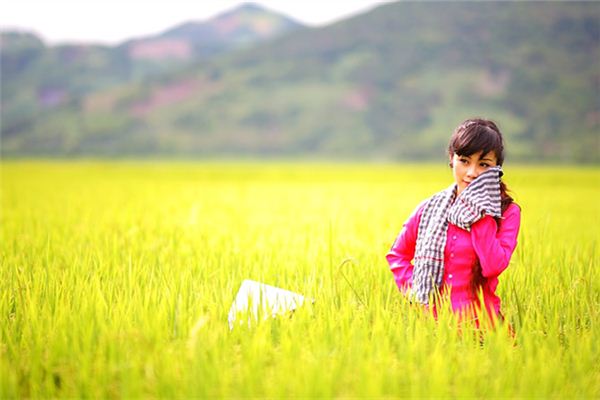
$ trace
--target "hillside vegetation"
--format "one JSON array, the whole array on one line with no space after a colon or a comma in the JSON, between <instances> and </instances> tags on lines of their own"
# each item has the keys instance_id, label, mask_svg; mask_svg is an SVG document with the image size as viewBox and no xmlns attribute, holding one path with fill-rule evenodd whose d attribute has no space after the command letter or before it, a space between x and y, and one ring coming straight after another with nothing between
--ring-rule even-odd
<instances>
[{"instance_id":1,"label":"hillside vegetation","mask_svg":"<svg viewBox=\"0 0 600 400\"><path fill-rule=\"evenodd\" d=\"M252 46L225 51L191 63L178 64L141 79L119 83L119 57L98 54L93 66L77 64L77 69L88 72L84 79L72 71L69 61L54 70L57 84L49 93L44 86L21 92L19 84L11 85L10 74L3 73L2 124L2 154L7 155L69 155L280 156L406 159L441 158L450 131L465 117L482 116L497 120L507 136L509 159L581 162L599 162L600 82L600 3L546 3L402 2L379 6L370 12L323 28L297 28ZM61 98L61 83L78 89ZM111 65L110 75L93 71L101 65Z\"/></svg>"}]
</instances>

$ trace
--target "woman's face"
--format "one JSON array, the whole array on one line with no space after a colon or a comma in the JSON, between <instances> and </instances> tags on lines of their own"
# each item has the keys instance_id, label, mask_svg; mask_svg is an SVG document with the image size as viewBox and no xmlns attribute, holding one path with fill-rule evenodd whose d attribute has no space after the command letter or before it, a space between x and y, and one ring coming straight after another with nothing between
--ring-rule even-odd
<instances>
[{"instance_id":1,"label":"woman's face","mask_svg":"<svg viewBox=\"0 0 600 400\"><path fill-rule=\"evenodd\" d=\"M450 159L453 171L453 175L456 183L458 185L457 194L460 194L468 185L472 181L489 168L497 165L497 158L493 150L483 156L481 151L468 156L460 156L454 152L453 156Z\"/></svg>"}]
</instances>

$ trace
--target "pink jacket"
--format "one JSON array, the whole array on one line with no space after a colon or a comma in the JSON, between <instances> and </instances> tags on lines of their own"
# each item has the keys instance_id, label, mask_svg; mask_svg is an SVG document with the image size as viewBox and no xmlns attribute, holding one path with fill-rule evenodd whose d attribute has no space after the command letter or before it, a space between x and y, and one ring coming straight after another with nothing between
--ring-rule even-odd
<instances>
[{"instance_id":1,"label":"pink jacket","mask_svg":"<svg viewBox=\"0 0 600 400\"><path fill-rule=\"evenodd\" d=\"M484 300L488 313L494 312L496 316L500 316L500 298L495 294L498 283L498 277L507 267L516 245L520 224L520 208L514 202L504 211L499 229L494 217L486 216L472 225L470 233L452 224L448 226L446 246L444 252L444 275L440 289L440 293L449 293L453 311L460 311L472 306L477 307L477 298L471 287L473 273L472 268L478 257L486 281L482 288ZM413 266L412 262L415 250L419 222L425 203L423 201L410 216L386 257L398 286L403 292L412 285Z\"/></svg>"}]
</instances>

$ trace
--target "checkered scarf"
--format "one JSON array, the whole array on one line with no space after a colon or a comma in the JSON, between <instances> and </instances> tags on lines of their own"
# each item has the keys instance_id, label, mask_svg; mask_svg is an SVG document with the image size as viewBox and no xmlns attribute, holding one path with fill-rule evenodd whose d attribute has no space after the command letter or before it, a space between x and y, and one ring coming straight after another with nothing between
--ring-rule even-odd
<instances>
[{"instance_id":1,"label":"checkered scarf","mask_svg":"<svg viewBox=\"0 0 600 400\"><path fill-rule=\"evenodd\" d=\"M500 177L504 174L500 166L490 168L476 178L456 197L457 185L455 184L434 195L429 199L424 207L419 224L414 259L412 294L419 303L428 304L430 295L434 286L437 288L441 285L444 272L444 251L447 235L448 222L466 230L470 230L471 225L486 215L501 217Z\"/></svg>"}]
</instances>

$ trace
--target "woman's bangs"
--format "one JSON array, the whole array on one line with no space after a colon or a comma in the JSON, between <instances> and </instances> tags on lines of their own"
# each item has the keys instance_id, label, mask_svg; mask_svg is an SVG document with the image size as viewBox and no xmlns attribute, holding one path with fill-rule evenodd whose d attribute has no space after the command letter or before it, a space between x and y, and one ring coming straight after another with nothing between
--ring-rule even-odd
<instances>
[{"instance_id":1,"label":"woman's bangs","mask_svg":"<svg viewBox=\"0 0 600 400\"><path fill-rule=\"evenodd\" d=\"M481 151L483 156L493 150L497 158L500 158L502 153L502 144L497 134L484 128L485 129L474 129L470 132L466 131L462 134L457 136L452 145L455 153L461 156L470 156Z\"/></svg>"}]
</instances>

